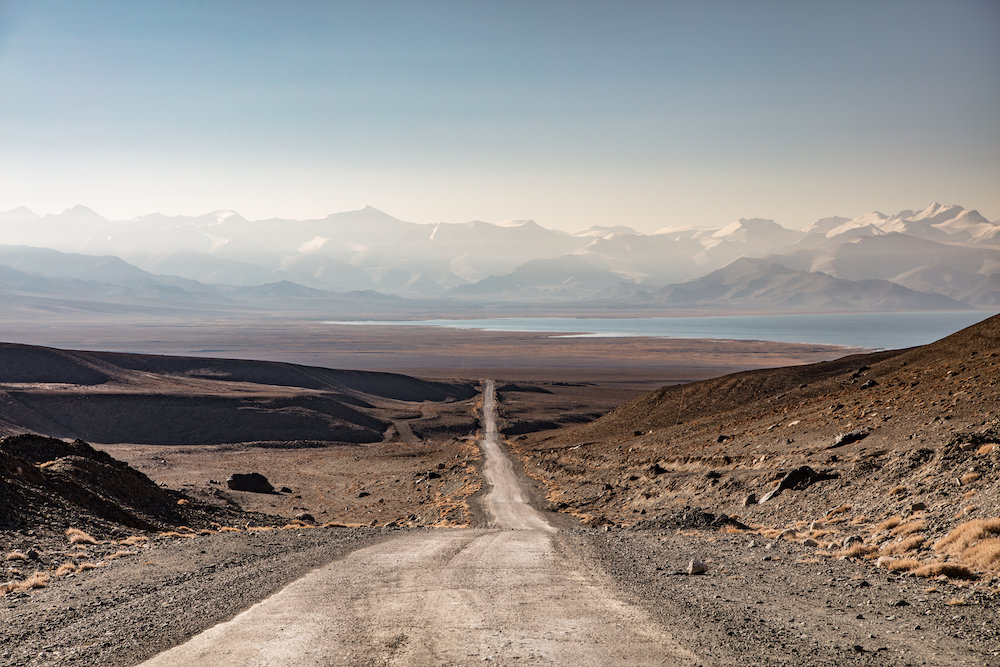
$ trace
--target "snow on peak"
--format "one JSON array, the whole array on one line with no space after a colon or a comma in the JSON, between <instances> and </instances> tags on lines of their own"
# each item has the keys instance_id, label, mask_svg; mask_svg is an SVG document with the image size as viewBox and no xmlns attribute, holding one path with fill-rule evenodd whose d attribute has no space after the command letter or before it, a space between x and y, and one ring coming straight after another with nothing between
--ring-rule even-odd
<instances>
[{"instance_id":1,"label":"snow on peak","mask_svg":"<svg viewBox=\"0 0 1000 667\"><path fill-rule=\"evenodd\" d=\"M603 238L613 234L634 236L639 235L639 232L627 226L617 225L606 226L602 225L595 225L573 233L572 236L577 237L592 237Z\"/></svg>"},{"instance_id":2,"label":"snow on peak","mask_svg":"<svg viewBox=\"0 0 1000 667\"><path fill-rule=\"evenodd\" d=\"M528 219L513 219L496 223L497 226L502 227L508 228L519 227L527 225L536 225L535 221Z\"/></svg>"}]
</instances>

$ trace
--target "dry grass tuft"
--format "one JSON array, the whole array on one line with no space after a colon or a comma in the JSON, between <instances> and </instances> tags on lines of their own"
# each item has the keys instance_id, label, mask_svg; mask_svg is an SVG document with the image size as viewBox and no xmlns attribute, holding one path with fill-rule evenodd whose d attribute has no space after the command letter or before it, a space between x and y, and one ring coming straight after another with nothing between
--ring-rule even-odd
<instances>
[{"instance_id":1,"label":"dry grass tuft","mask_svg":"<svg viewBox=\"0 0 1000 667\"><path fill-rule=\"evenodd\" d=\"M118 558L135 555L137 553L133 551L123 550L119 550L114 553L105 557L105 560L112 560Z\"/></svg>"},{"instance_id":2,"label":"dry grass tuft","mask_svg":"<svg viewBox=\"0 0 1000 667\"><path fill-rule=\"evenodd\" d=\"M922 591L926 594L930 594L937 593L939 589L935 586L931 586Z\"/></svg>"},{"instance_id":3,"label":"dry grass tuft","mask_svg":"<svg viewBox=\"0 0 1000 667\"><path fill-rule=\"evenodd\" d=\"M227 532L242 532L242 530L238 528L234 527L227 526L223 526L218 529L218 532L222 533Z\"/></svg>"},{"instance_id":4,"label":"dry grass tuft","mask_svg":"<svg viewBox=\"0 0 1000 667\"><path fill-rule=\"evenodd\" d=\"M875 553L877 551L877 547L873 545L860 543L854 543L851 547L836 554L838 558L846 557L847 558L863 558Z\"/></svg>"},{"instance_id":5,"label":"dry grass tuft","mask_svg":"<svg viewBox=\"0 0 1000 667\"><path fill-rule=\"evenodd\" d=\"M146 536L142 536L136 535L123 540L119 541L119 544L127 546L133 546L142 543L148 542L149 538Z\"/></svg>"},{"instance_id":6,"label":"dry grass tuft","mask_svg":"<svg viewBox=\"0 0 1000 667\"><path fill-rule=\"evenodd\" d=\"M66 562L59 566L54 572L54 576L60 577L76 572L78 568L76 564L72 562Z\"/></svg>"},{"instance_id":7,"label":"dry grass tuft","mask_svg":"<svg viewBox=\"0 0 1000 667\"><path fill-rule=\"evenodd\" d=\"M725 533L729 533L731 534L748 532L743 529L736 526L730 525L726 525L721 528L720 532ZM326 524L323 525L326 527Z\"/></svg>"},{"instance_id":8,"label":"dry grass tuft","mask_svg":"<svg viewBox=\"0 0 1000 667\"><path fill-rule=\"evenodd\" d=\"M1000 518L992 518L990 519L976 519L961 524L935 543L934 550L953 555L959 555L977 541L1000 534Z\"/></svg>"},{"instance_id":9,"label":"dry grass tuft","mask_svg":"<svg viewBox=\"0 0 1000 667\"><path fill-rule=\"evenodd\" d=\"M913 575L928 578L933 578L943 575L949 578L969 580L976 579L976 575L967 567L954 563L930 563L922 566L913 571Z\"/></svg>"},{"instance_id":10,"label":"dry grass tuft","mask_svg":"<svg viewBox=\"0 0 1000 667\"><path fill-rule=\"evenodd\" d=\"M888 491L888 495L899 495L907 493L907 488L902 485L897 485Z\"/></svg>"},{"instance_id":11,"label":"dry grass tuft","mask_svg":"<svg viewBox=\"0 0 1000 667\"><path fill-rule=\"evenodd\" d=\"M977 472L969 472L960 478L961 482L963 485L972 483L980 479L981 475Z\"/></svg>"},{"instance_id":12,"label":"dry grass tuft","mask_svg":"<svg viewBox=\"0 0 1000 667\"><path fill-rule=\"evenodd\" d=\"M5 558L6 561L21 561L29 559L27 555L19 551L14 551L7 554Z\"/></svg>"},{"instance_id":13,"label":"dry grass tuft","mask_svg":"<svg viewBox=\"0 0 1000 667\"><path fill-rule=\"evenodd\" d=\"M839 507L834 509L829 512L827 516L830 517L847 512L854 508L849 504L844 504Z\"/></svg>"},{"instance_id":14,"label":"dry grass tuft","mask_svg":"<svg viewBox=\"0 0 1000 667\"><path fill-rule=\"evenodd\" d=\"M980 570L987 571L1000 570L1000 539L996 538L987 538L981 540L964 550L961 555L961 560Z\"/></svg>"},{"instance_id":15,"label":"dry grass tuft","mask_svg":"<svg viewBox=\"0 0 1000 667\"><path fill-rule=\"evenodd\" d=\"M80 564L78 568L79 572L91 570L100 567L99 563L86 562Z\"/></svg>"},{"instance_id":16,"label":"dry grass tuft","mask_svg":"<svg viewBox=\"0 0 1000 667\"><path fill-rule=\"evenodd\" d=\"M904 559L899 559L888 562L885 566L889 571L896 571L909 572L917 569L922 566L921 561L910 558L906 558Z\"/></svg>"},{"instance_id":17,"label":"dry grass tuft","mask_svg":"<svg viewBox=\"0 0 1000 667\"><path fill-rule=\"evenodd\" d=\"M968 500L973 497L977 494L977 491L973 490L971 490L962 495L962 500L964 501Z\"/></svg>"},{"instance_id":18,"label":"dry grass tuft","mask_svg":"<svg viewBox=\"0 0 1000 667\"><path fill-rule=\"evenodd\" d=\"M49 577L46 573L40 572L36 572L23 581L11 581L4 584L0 584L0 595L5 595L13 591L24 591L46 587L49 581Z\"/></svg>"},{"instance_id":19,"label":"dry grass tuft","mask_svg":"<svg viewBox=\"0 0 1000 667\"><path fill-rule=\"evenodd\" d=\"M180 499L177 501L177 505L185 506L186 505L190 505L190 501L186 499Z\"/></svg>"},{"instance_id":20,"label":"dry grass tuft","mask_svg":"<svg viewBox=\"0 0 1000 667\"><path fill-rule=\"evenodd\" d=\"M195 533L197 532L193 529L187 526L181 525L182 526L177 526L176 529L178 532Z\"/></svg>"},{"instance_id":21,"label":"dry grass tuft","mask_svg":"<svg viewBox=\"0 0 1000 667\"><path fill-rule=\"evenodd\" d=\"M273 526L250 526L248 524L246 530L250 532L267 531L275 530Z\"/></svg>"},{"instance_id":22,"label":"dry grass tuft","mask_svg":"<svg viewBox=\"0 0 1000 667\"><path fill-rule=\"evenodd\" d=\"M964 518L978 509L978 507L974 505L970 505L965 507L964 507L958 512L953 517L957 519Z\"/></svg>"},{"instance_id":23,"label":"dry grass tuft","mask_svg":"<svg viewBox=\"0 0 1000 667\"><path fill-rule=\"evenodd\" d=\"M902 524L897 526L891 530L891 534L895 536L901 536L911 534L923 530L926 526L926 521L922 520L917 520Z\"/></svg>"},{"instance_id":24,"label":"dry grass tuft","mask_svg":"<svg viewBox=\"0 0 1000 667\"><path fill-rule=\"evenodd\" d=\"M69 542L74 545L79 544L98 544L97 540L88 534L81 530L76 528L70 528L65 531L65 535L69 538Z\"/></svg>"},{"instance_id":25,"label":"dry grass tuft","mask_svg":"<svg viewBox=\"0 0 1000 667\"><path fill-rule=\"evenodd\" d=\"M810 557L808 558L803 558L796 560L796 564L817 564L822 562L820 558Z\"/></svg>"},{"instance_id":26,"label":"dry grass tuft","mask_svg":"<svg viewBox=\"0 0 1000 667\"><path fill-rule=\"evenodd\" d=\"M850 525L855 525L855 526L867 523L869 522L869 518L863 515L859 515L850 520Z\"/></svg>"},{"instance_id":27,"label":"dry grass tuft","mask_svg":"<svg viewBox=\"0 0 1000 667\"><path fill-rule=\"evenodd\" d=\"M895 555L909 552L915 550L921 546L925 540L925 537L921 535L912 535L903 540L883 546L879 551L884 555Z\"/></svg>"},{"instance_id":28,"label":"dry grass tuft","mask_svg":"<svg viewBox=\"0 0 1000 667\"><path fill-rule=\"evenodd\" d=\"M987 443L982 446L977 450L977 454L984 455L992 453L996 446L996 443Z\"/></svg>"},{"instance_id":29,"label":"dry grass tuft","mask_svg":"<svg viewBox=\"0 0 1000 667\"><path fill-rule=\"evenodd\" d=\"M901 524L903 520L901 516L893 516L881 522L875 527L874 532L880 532L892 529Z\"/></svg>"},{"instance_id":30,"label":"dry grass tuft","mask_svg":"<svg viewBox=\"0 0 1000 667\"><path fill-rule=\"evenodd\" d=\"M946 604L950 606L963 606L967 604L966 599L962 598L955 597L948 600Z\"/></svg>"},{"instance_id":31,"label":"dry grass tuft","mask_svg":"<svg viewBox=\"0 0 1000 667\"><path fill-rule=\"evenodd\" d=\"M167 537L188 538L192 538L197 536L193 533L183 533L175 531L168 531L159 533L159 537Z\"/></svg>"}]
</instances>

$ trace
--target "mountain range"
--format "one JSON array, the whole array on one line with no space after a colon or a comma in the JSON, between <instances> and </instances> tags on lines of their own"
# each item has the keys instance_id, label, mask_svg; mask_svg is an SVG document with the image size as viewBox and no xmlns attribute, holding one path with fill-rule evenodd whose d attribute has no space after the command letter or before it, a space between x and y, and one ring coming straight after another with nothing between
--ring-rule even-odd
<instances>
[{"instance_id":1,"label":"mountain range","mask_svg":"<svg viewBox=\"0 0 1000 667\"><path fill-rule=\"evenodd\" d=\"M677 308L801 310L937 310L993 308L1000 304L1000 221L990 222L973 209L933 204L921 211L824 218L800 230L788 229L768 219L748 218L717 227L669 226L647 235L623 225L594 226L572 234L545 228L530 220L421 224L403 221L370 207L310 220L249 220L230 210L197 216L144 215L128 221L112 221L83 206L40 217L24 207L0 213L0 292L6 300L45 309L56 300L144 307L317 309L346 301L377 303L380 308L430 301L459 308L489 304L573 304L583 307Z\"/></svg>"}]
</instances>

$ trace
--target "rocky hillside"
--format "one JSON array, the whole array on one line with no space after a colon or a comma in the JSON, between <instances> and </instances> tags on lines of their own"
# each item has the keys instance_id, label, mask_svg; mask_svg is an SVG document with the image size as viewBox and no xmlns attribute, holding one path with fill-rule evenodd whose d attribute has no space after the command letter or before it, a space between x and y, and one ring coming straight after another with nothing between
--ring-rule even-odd
<instances>
[{"instance_id":1,"label":"rocky hillside","mask_svg":"<svg viewBox=\"0 0 1000 667\"><path fill-rule=\"evenodd\" d=\"M703 382L666 387L633 400L589 424L514 439L530 474L547 484L553 505L596 524L667 525L685 506L697 506L720 515L731 515L769 535L802 541L813 540L819 552L879 560L884 566L935 574L954 566L971 576L1000 571L1000 419L1000 315L927 346L848 357L834 362L741 373Z\"/></svg>"}]
</instances>

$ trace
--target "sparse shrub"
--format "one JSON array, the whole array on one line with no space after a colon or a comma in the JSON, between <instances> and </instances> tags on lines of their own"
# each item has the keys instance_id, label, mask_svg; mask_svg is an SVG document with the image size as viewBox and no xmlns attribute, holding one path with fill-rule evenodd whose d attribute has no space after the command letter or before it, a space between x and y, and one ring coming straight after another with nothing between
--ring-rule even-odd
<instances>
[{"instance_id":1,"label":"sparse shrub","mask_svg":"<svg viewBox=\"0 0 1000 667\"><path fill-rule=\"evenodd\" d=\"M923 530L926 526L926 521L921 519L902 524L897 526L891 530L891 535L900 536L911 534Z\"/></svg>"},{"instance_id":2,"label":"sparse shrub","mask_svg":"<svg viewBox=\"0 0 1000 667\"><path fill-rule=\"evenodd\" d=\"M888 491L888 494L893 496L897 495L901 495L907 493L907 488L902 485L897 485Z\"/></svg>"},{"instance_id":3,"label":"sparse shrub","mask_svg":"<svg viewBox=\"0 0 1000 667\"><path fill-rule=\"evenodd\" d=\"M879 551L884 555L893 555L905 553L912 551L920 547L926 539L921 535L911 535L903 540L883 546Z\"/></svg>"},{"instance_id":4,"label":"sparse shrub","mask_svg":"<svg viewBox=\"0 0 1000 667\"><path fill-rule=\"evenodd\" d=\"M13 590L24 591L43 588L47 586L49 582L49 577L46 573L40 572L35 572L29 577L21 582L17 582Z\"/></svg>"},{"instance_id":5,"label":"sparse shrub","mask_svg":"<svg viewBox=\"0 0 1000 667\"><path fill-rule=\"evenodd\" d=\"M896 571L909 572L917 569L922 566L921 561L911 558L905 558L903 559L897 559L889 562L884 566L891 571Z\"/></svg>"},{"instance_id":6,"label":"sparse shrub","mask_svg":"<svg viewBox=\"0 0 1000 667\"><path fill-rule=\"evenodd\" d=\"M88 534L81 530L76 528L70 528L65 531L65 533L69 540L70 544L76 545L83 544L98 544L97 540Z\"/></svg>"},{"instance_id":7,"label":"sparse shrub","mask_svg":"<svg viewBox=\"0 0 1000 667\"><path fill-rule=\"evenodd\" d=\"M980 479L981 475L977 472L969 472L960 478L963 485L972 483Z\"/></svg>"},{"instance_id":8,"label":"sparse shrub","mask_svg":"<svg viewBox=\"0 0 1000 667\"><path fill-rule=\"evenodd\" d=\"M28 560L28 556L20 551L14 551L7 554L5 558L6 561L19 561Z\"/></svg>"},{"instance_id":9,"label":"sparse shrub","mask_svg":"<svg viewBox=\"0 0 1000 667\"><path fill-rule=\"evenodd\" d=\"M934 545L934 550L953 555L959 555L977 541L995 535L1000 535L1000 518L992 518L990 519L976 519L959 525Z\"/></svg>"},{"instance_id":10,"label":"sparse shrub","mask_svg":"<svg viewBox=\"0 0 1000 667\"><path fill-rule=\"evenodd\" d=\"M892 529L901 524L902 520L902 516L892 516L879 523L875 528L874 532L880 532Z\"/></svg>"},{"instance_id":11,"label":"sparse shrub","mask_svg":"<svg viewBox=\"0 0 1000 667\"><path fill-rule=\"evenodd\" d=\"M971 580L976 578L975 574L965 566L954 563L929 563L913 570L913 575L926 578L933 578L943 575L949 578Z\"/></svg>"},{"instance_id":12,"label":"sparse shrub","mask_svg":"<svg viewBox=\"0 0 1000 667\"><path fill-rule=\"evenodd\" d=\"M66 562L59 566L54 572L54 576L61 577L73 573L77 571L77 567L75 563L71 562Z\"/></svg>"}]
</instances>

